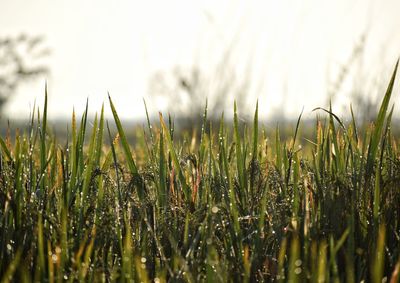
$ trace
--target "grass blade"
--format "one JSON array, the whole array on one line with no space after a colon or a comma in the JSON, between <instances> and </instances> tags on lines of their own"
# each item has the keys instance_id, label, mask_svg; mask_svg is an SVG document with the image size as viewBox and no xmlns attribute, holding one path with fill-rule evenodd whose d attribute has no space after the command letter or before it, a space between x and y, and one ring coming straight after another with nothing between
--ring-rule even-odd
<instances>
[{"instance_id":1,"label":"grass blade","mask_svg":"<svg viewBox=\"0 0 400 283\"><path fill-rule=\"evenodd\" d=\"M182 171L179 160L172 141L171 133L167 127L164 121L163 117L161 113L159 113L160 123L166 138L168 148L171 155L173 164L175 168L179 180L187 203L190 203L191 197L190 198L189 188L186 182L186 179Z\"/></svg>"},{"instance_id":2,"label":"grass blade","mask_svg":"<svg viewBox=\"0 0 400 283\"><path fill-rule=\"evenodd\" d=\"M375 128L372 134L369 145L368 150L366 168L366 176L368 180L371 176L372 172L374 163L381 137L385 119L391 96L393 89L397 71L399 62L398 60L397 62L390 81L380 107L377 118L375 122Z\"/></svg>"},{"instance_id":3,"label":"grass blade","mask_svg":"<svg viewBox=\"0 0 400 283\"><path fill-rule=\"evenodd\" d=\"M110 96L109 94L108 98L109 98L110 105L112 112L118 131L124 151L126 160L131 173L135 175L136 175L138 174L138 170L134 160L124 131L118 115Z\"/></svg>"}]
</instances>

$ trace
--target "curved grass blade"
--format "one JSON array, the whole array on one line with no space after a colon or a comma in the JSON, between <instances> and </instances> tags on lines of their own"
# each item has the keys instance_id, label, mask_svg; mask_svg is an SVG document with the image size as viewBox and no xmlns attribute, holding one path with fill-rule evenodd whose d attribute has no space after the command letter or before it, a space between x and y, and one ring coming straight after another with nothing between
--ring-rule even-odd
<instances>
[{"instance_id":1,"label":"curved grass blade","mask_svg":"<svg viewBox=\"0 0 400 283\"><path fill-rule=\"evenodd\" d=\"M138 177L139 183L140 184L136 186L137 188L138 195L139 199L143 200L145 196L145 189L143 181L139 173L131 152L127 139L118 115L114 105L111 99L110 95L108 95L109 100L111 109L113 114L114 120L116 124L121 141L123 148L126 160L127 163L130 171L133 176Z\"/></svg>"},{"instance_id":2,"label":"curved grass blade","mask_svg":"<svg viewBox=\"0 0 400 283\"><path fill-rule=\"evenodd\" d=\"M138 174L138 170L132 155L126 136L121 124L119 117L112 101L110 95L108 95L109 100L112 112L121 140L122 145L124 150L126 160L131 173L135 175Z\"/></svg>"},{"instance_id":3,"label":"curved grass blade","mask_svg":"<svg viewBox=\"0 0 400 283\"><path fill-rule=\"evenodd\" d=\"M288 187L290 179L292 162L293 159L294 149L297 137L299 126L300 128L300 123L304 108L303 109L300 114L297 121L295 132L292 143L291 149L289 150L289 154L288 167L286 177L286 186Z\"/></svg>"}]
</instances>

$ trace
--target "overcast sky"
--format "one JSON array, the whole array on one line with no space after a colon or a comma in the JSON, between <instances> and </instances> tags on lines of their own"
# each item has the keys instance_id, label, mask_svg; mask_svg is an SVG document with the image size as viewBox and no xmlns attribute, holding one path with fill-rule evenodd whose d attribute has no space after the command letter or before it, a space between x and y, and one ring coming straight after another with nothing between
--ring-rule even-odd
<instances>
[{"instance_id":1,"label":"overcast sky","mask_svg":"<svg viewBox=\"0 0 400 283\"><path fill-rule=\"evenodd\" d=\"M363 69L348 82L347 89L354 81L361 85L371 85L372 79L387 81L400 52L400 0L347 0L325 1L318 0L246 1L138 1L72 0L66 1L44 0L0 0L0 37L23 33L46 36L46 45L53 50L47 61L52 73L47 79L49 87L49 118L69 117L74 106L77 111L82 111L88 96L92 113L98 111L110 92L122 117L135 119L144 116L142 97L146 98L150 105L149 110L154 113L165 108L165 99L151 100L148 94L149 79L156 73L170 73L177 65L189 69L194 66L211 73L222 54L234 41L236 53L233 60L238 80L249 70L242 66L251 66L252 82L261 88L249 93L248 104L254 104L256 99L260 100L260 111L264 116L275 112L298 115L304 105L307 114L314 107L325 106L327 89L336 81L341 66L348 62L354 48L366 34L365 52L354 68ZM20 88L8 105L6 117L28 117L29 110L35 99L41 103L44 91L44 79ZM351 102L345 85L337 98L337 110Z\"/></svg>"}]
</instances>

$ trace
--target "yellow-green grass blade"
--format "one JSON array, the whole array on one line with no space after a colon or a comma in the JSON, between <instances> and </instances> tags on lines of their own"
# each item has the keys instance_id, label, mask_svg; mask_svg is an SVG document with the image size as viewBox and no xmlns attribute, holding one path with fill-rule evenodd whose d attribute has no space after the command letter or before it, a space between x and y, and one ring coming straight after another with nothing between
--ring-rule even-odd
<instances>
[{"instance_id":1,"label":"yellow-green grass blade","mask_svg":"<svg viewBox=\"0 0 400 283\"><path fill-rule=\"evenodd\" d=\"M77 170L77 139L76 122L76 118L75 111L73 108L71 124L72 138L70 153L70 158L71 176L69 180L69 194L74 188L76 180Z\"/></svg>"},{"instance_id":2,"label":"yellow-green grass blade","mask_svg":"<svg viewBox=\"0 0 400 283\"><path fill-rule=\"evenodd\" d=\"M147 124L149 132L150 138L151 147L152 148L148 149L150 156L151 160L154 162L155 155L154 150L154 148L156 145L153 132L153 127L151 124L150 117L149 117L147 105L145 100L143 97L143 101L145 109ZM147 142L146 144L147 148L148 148Z\"/></svg>"},{"instance_id":3,"label":"yellow-green grass blade","mask_svg":"<svg viewBox=\"0 0 400 283\"><path fill-rule=\"evenodd\" d=\"M160 207L165 207L167 203L168 199L168 194L166 182L166 164L164 146L164 139L163 132L164 131L160 130L159 149L159 183L158 190L159 188L158 194L158 198Z\"/></svg>"},{"instance_id":4,"label":"yellow-green grass blade","mask_svg":"<svg viewBox=\"0 0 400 283\"><path fill-rule=\"evenodd\" d=\"M15 278L14 275L17 271L20 266L19 264L21 260L22 252L23 251L19 249L14 256L11 262L3 274L0 282L5 283L11 282L15 282Z\"/></svg>"},{"instance_id":5,"label":"yellow-green grass blade","mask_svg":"<svg viewBox=\"0 0 400 283\"><path fill-rule=\"evenodd\" d=\"M3 152L6 156L8 161L12 161L13 159L11 155L11 153L7 146L5 141L0 136L0 145Z\"/></svg>"},{"instance_id":6,"label":"yellow-green grass blade","mask_svg":"<svg viewBox=\"0 0 400 283\"><path fill-rule=\"evenodd\" d=\"M375 247L373 256L371 259L370 274L371 272L371 282L378 283L383 281L384 272L385 260L385 252L386 232L385 225L381 224L378 231L376 239Z\"/></svg>"},{"instance_id":7,"label":"yellow-green grass blade","mask_svg":"<svg viewBox=\"0 0 400 283\"><path fill-rule=\"evenodd\" d=\"M255 114L254 112L253 127L253 140L252 157L253 159L257 159L258 140L258 101L257 99Z\"/></svg>"},{"instance_id":8,"label":"yellow-green grass blade","mask_svg":"<svg viewBox=\"0 0 400 283\"><path fill-rule=\"evenodd\" d=\"M284 237L281 241L279 249L278 258L278 264L277 277L277 281L282 283L287 281L285 275L285 266L287 255L286 257L288 245L288 241L286 237Z\"/></svg>"},{"instance_id":9,"label":"yellow-green grass blade","mask_svg":"<svg viewBox=\"0 0 400 283\"><path fill-rule=\"evenodd\" d=\"M297 234L293 234L290 243L290 256L288 272L288 282L302 282L302 273L304 273L301 259L300 244L300 240L298 235Z\"/></svg>"},{"instance_id":10,"label":"yellow-green grass blade","mask_svg":"<svg viewBox=\"0 0 400 283\"><path fill-rule=\"evenodd\" d=\"M150 117L149 117L147 105L145 99L143 99L143 101L145 109L147 124L150 136L151 143L154 147L155 142L153 132L153 128L151 124Z\"/></svg>"},{"instance_id":11,"label":"yellow-green grass blade","mask_svg":"<svg viewBox=\"0 0 400 283\"><path fill-rule=\"evenodd\" d=\"M165 123L165 122L161 113L159 113L160 122L166 139L168 148L172 158L172 161L179 179L186 200L189 204L191 198L190 197L189 188L187 184L186 179L182 171L179 160L172 141L171 134Z\"/></svg>"},{"instance_id":12,"label":"yellow-green grass blade","mask_svg":"<svg viewBox=\"0 0 400 283\"><path fill-rule=\"evenodd\" d=\"M117 191L118 195L118 199L119 203L122 203L122 199L120 182L118 166L118 162L115 148L111 134L111 133L108 122L107 120L107 128L110 145L112 154L113 162L116 178Z\"/></svg>"},{"instance_id":13,"label":"yellow-green grass blade","mask_svg":"<svg viewBox=\"0 0 400 283\"><path fill-rule=\"evenodd\" d=\"M325 240L321 240L319 244L318 259L317 279L317 282L327 282L328 279L329 281L329 271L327 268L327 253L328 255L327 248L328 246Z\"/></svg>"},{"instance_id":14,"label":"yellow-green grass blade","mask_svg":"<svg viewBox=\"0 0 400 283\"><path fill-rule=\"evenodd\" d=\"M297 231L299 228L299 222L300 224L299 214L300 204L301 200L299 187L300 171L300 163L297 152L294 153L293 162L293 187L292 208L292 224L293 228Z\"/></svg>"}]
</instances>

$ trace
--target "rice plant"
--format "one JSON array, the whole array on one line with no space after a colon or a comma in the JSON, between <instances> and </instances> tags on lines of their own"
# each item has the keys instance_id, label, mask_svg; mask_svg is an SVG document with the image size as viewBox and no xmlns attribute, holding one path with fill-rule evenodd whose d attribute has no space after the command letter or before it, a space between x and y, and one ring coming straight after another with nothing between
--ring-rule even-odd
<instances>
[{"instance_id":1,"label":"rice plant","mask_svg":"<svg viewBox=\"0 0 400 283\"><path fill-rule=\"evenodd\" d=\"M267 132L259 125L257 104L252 125L239 123L236 104L232 123L225 123L223 114L217 125L208 120L206 106L199 138L194 134L185 137L174 132L174 122L160 113L158 122L147 117L147 128L134 144L129 142L113 101L108 97L114 121L105 121L103 107L93 121L88 122L88 104L80 119L73 113L67 142L59 141L49 128L47 120L47 91L43 111L35 108L24 131L9 129L9 134L0 138L0 277L3 282L69 282L80 281L103 282L317 282L399 282L400 264L400 161L398 138L392 135L391 120L394 109L390 102L397 69L396 65L376 120L366 129L358 129L355 118L347 125L330 109L317 108L313 140L301 147L301 114L290 139L283 140L278 126L275 132Z\"/></svg>"}]
</instances>

